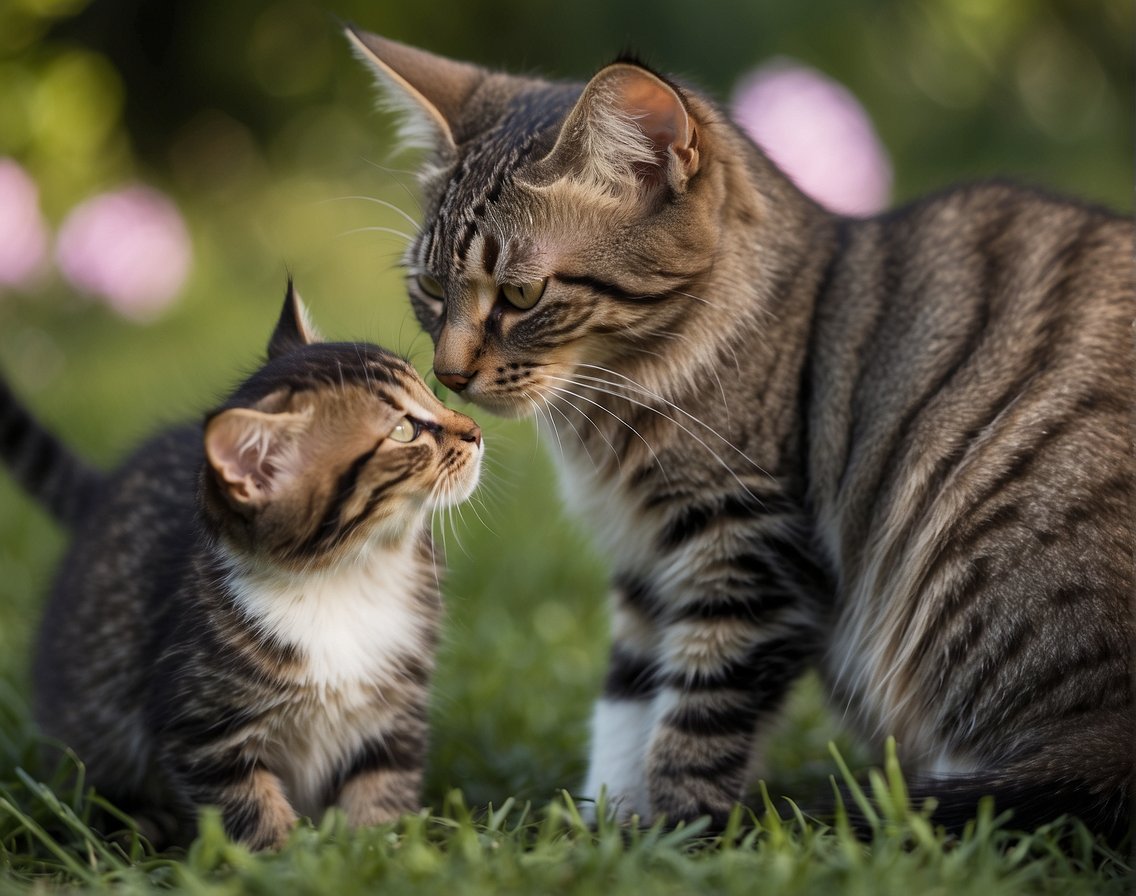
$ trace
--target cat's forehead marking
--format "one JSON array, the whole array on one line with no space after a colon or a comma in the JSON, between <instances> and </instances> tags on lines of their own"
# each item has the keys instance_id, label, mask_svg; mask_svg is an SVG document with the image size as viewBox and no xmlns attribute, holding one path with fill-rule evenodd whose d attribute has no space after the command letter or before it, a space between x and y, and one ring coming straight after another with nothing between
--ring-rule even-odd
<instances>
[{"instance_id":1,"label":"cat's forehead marking","mask_svg":"<svg viewBox=\"0 0 1136 896\"><path fill-rule=\"evenodd\" d=\"M554 92L540 91L521 94L514 98L508 111L494 128L468 140L460 147L461 155L452 171L437 205L433 225L425 238L424 253L427 268L437 273L461 268L467 264L474 241L479 234L486 237L483 223L487 215L512 183L516 172L541 154L535 147L563 117L570 105L570 96L578 89L559 87ZM497 260L493 247L500 248L495 236L492 241L486 238L479 244L483 255L481 260L486 272L492 273Z\"/></svg>"}]
</instances>

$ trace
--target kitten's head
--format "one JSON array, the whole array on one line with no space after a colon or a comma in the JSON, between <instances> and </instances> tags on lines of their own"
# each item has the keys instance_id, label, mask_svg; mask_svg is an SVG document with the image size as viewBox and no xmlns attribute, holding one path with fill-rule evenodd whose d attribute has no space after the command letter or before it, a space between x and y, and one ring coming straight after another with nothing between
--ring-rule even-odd
<instances>
[{"instance_id":1,"label":"kitten's head","mask_svg":"<svg viewBox=\"0 0 1136 896\"><path fill-rule=\"evenodd\" d=\"M394 542L421 531L431 509L464 501L476 487L482 453L480 428L470 418L444 408L408 362L370 343L324 343L311 325L304 306L289 284L282 313L269 343L267 363L240 386L229 400L207 418L204 433L206 460L204 492L207 513L235 548L276 562L307 568L327 565L354 555L369 544Z\"/></svg>"},{"instance_id":2,"label":"kitten's head","mask_svg":"<svg viewBox=\"0 0 1136 896\"><path fill-rule=\"evenodd\" d=\"M403 137L430 150L420 177L426 217L405 258L410 296L416 315L435 343L434 369L441 381L490 411L511 416L527 414L538 400L554 398L573 376L597 368L624 370L655 357L667 365L678 331L698 332L708 299L702 298L723 232L724 165L765 164L709 102L633 61L619 61L604 68L585 85L555 83L505 75L449 60L366 33L348 31L357 52L375 71L388 100L404 113ZM738 214L757 214L741 201Z\"/></svg>"}]
</instances>

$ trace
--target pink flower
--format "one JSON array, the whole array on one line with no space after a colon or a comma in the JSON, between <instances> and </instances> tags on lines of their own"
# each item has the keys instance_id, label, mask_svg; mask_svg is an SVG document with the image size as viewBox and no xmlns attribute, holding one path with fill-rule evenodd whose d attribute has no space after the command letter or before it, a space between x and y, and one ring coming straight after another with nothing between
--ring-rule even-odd
<instances>
[{"instance_id":1,"label":"pink flower","mask_svg":"<svg viewBox=\"0 0 1136 896\"><path fill-rule=\"evenodd\" d=\"M24 169L12 159L0 158L0 287L28 287L44 273L50 236L48 227L40 210L37 186Z\"/></svg>"},{"instance_id":2,"label":"pink flower","mask_svg":"<svg viewBox=\"0 0 1136 896\"><path fill-rule=\"evenodd\" d=\"M809 196L832 211L849 215L871 215L887 206L892 178L890 162L865 110L846 88L815 70L782 58L761 66L737 84L730 107L734 119L780 168Z\"/></svg>"},{"instance_id":3,"label":"pink flower","mask_svg":"<svg viewBox=\"0 0 1136 896\"><path fill-rule=\"evenodd\" d=\"M138 320L151 320L168 306L181 290L189 273L192 252L187 229L175 205L161 193L142 185L132 185L89 199L72 210L64 221L58 237L57 260L62 273L76 288L101 297L115 310L127 317Z\"/></svg>"}]
</instances>

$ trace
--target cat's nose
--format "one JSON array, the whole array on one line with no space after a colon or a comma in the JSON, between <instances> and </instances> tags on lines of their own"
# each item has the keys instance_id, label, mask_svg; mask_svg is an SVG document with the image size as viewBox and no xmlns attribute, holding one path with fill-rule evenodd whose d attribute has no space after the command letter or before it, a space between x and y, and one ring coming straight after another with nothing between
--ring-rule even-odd
<instances>
[{"instance_id":1,"label":"cat's nose","mask_svg":"<svg viewBox=\"0 0 1136 896\"><path fill-rule=\"evenodd\" d=\"M481 429L477 424L473 424L473 426L467 431L460 435L461 440L467 442L473 442L476 446L480 447L482 439Z\"/></svg>"},{"instance_id":2,"label":"cat's nose","mask_svg":"<svg viewBox=\"0 0 1136 896\"><path fill-rule=\"evenodd\" d=\"M464 390L475 375L475 372L462 373L450 371L445 371L435 370L435 374L441 383L454 392L460 392Z\"/></svg>"}]
</instances>

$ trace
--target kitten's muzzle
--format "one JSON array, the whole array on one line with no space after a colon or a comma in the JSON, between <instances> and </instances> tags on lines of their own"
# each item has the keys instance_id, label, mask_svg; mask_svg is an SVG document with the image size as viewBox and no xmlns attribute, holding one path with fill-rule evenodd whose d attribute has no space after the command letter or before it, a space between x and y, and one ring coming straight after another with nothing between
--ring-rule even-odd
<instances>
[{"instance_id":1,"label":"kitten's muzzle","mask_svg":"<svg viewBox=\"0 0 1136 896\"><path fill-rule=\"evenodd\" d=\"M481 447L482 436L481 429L477 424L473 424L469 430L459 435L460 439L465 442L473 442L477 447Z\"/></svg>"}]
</instances>

